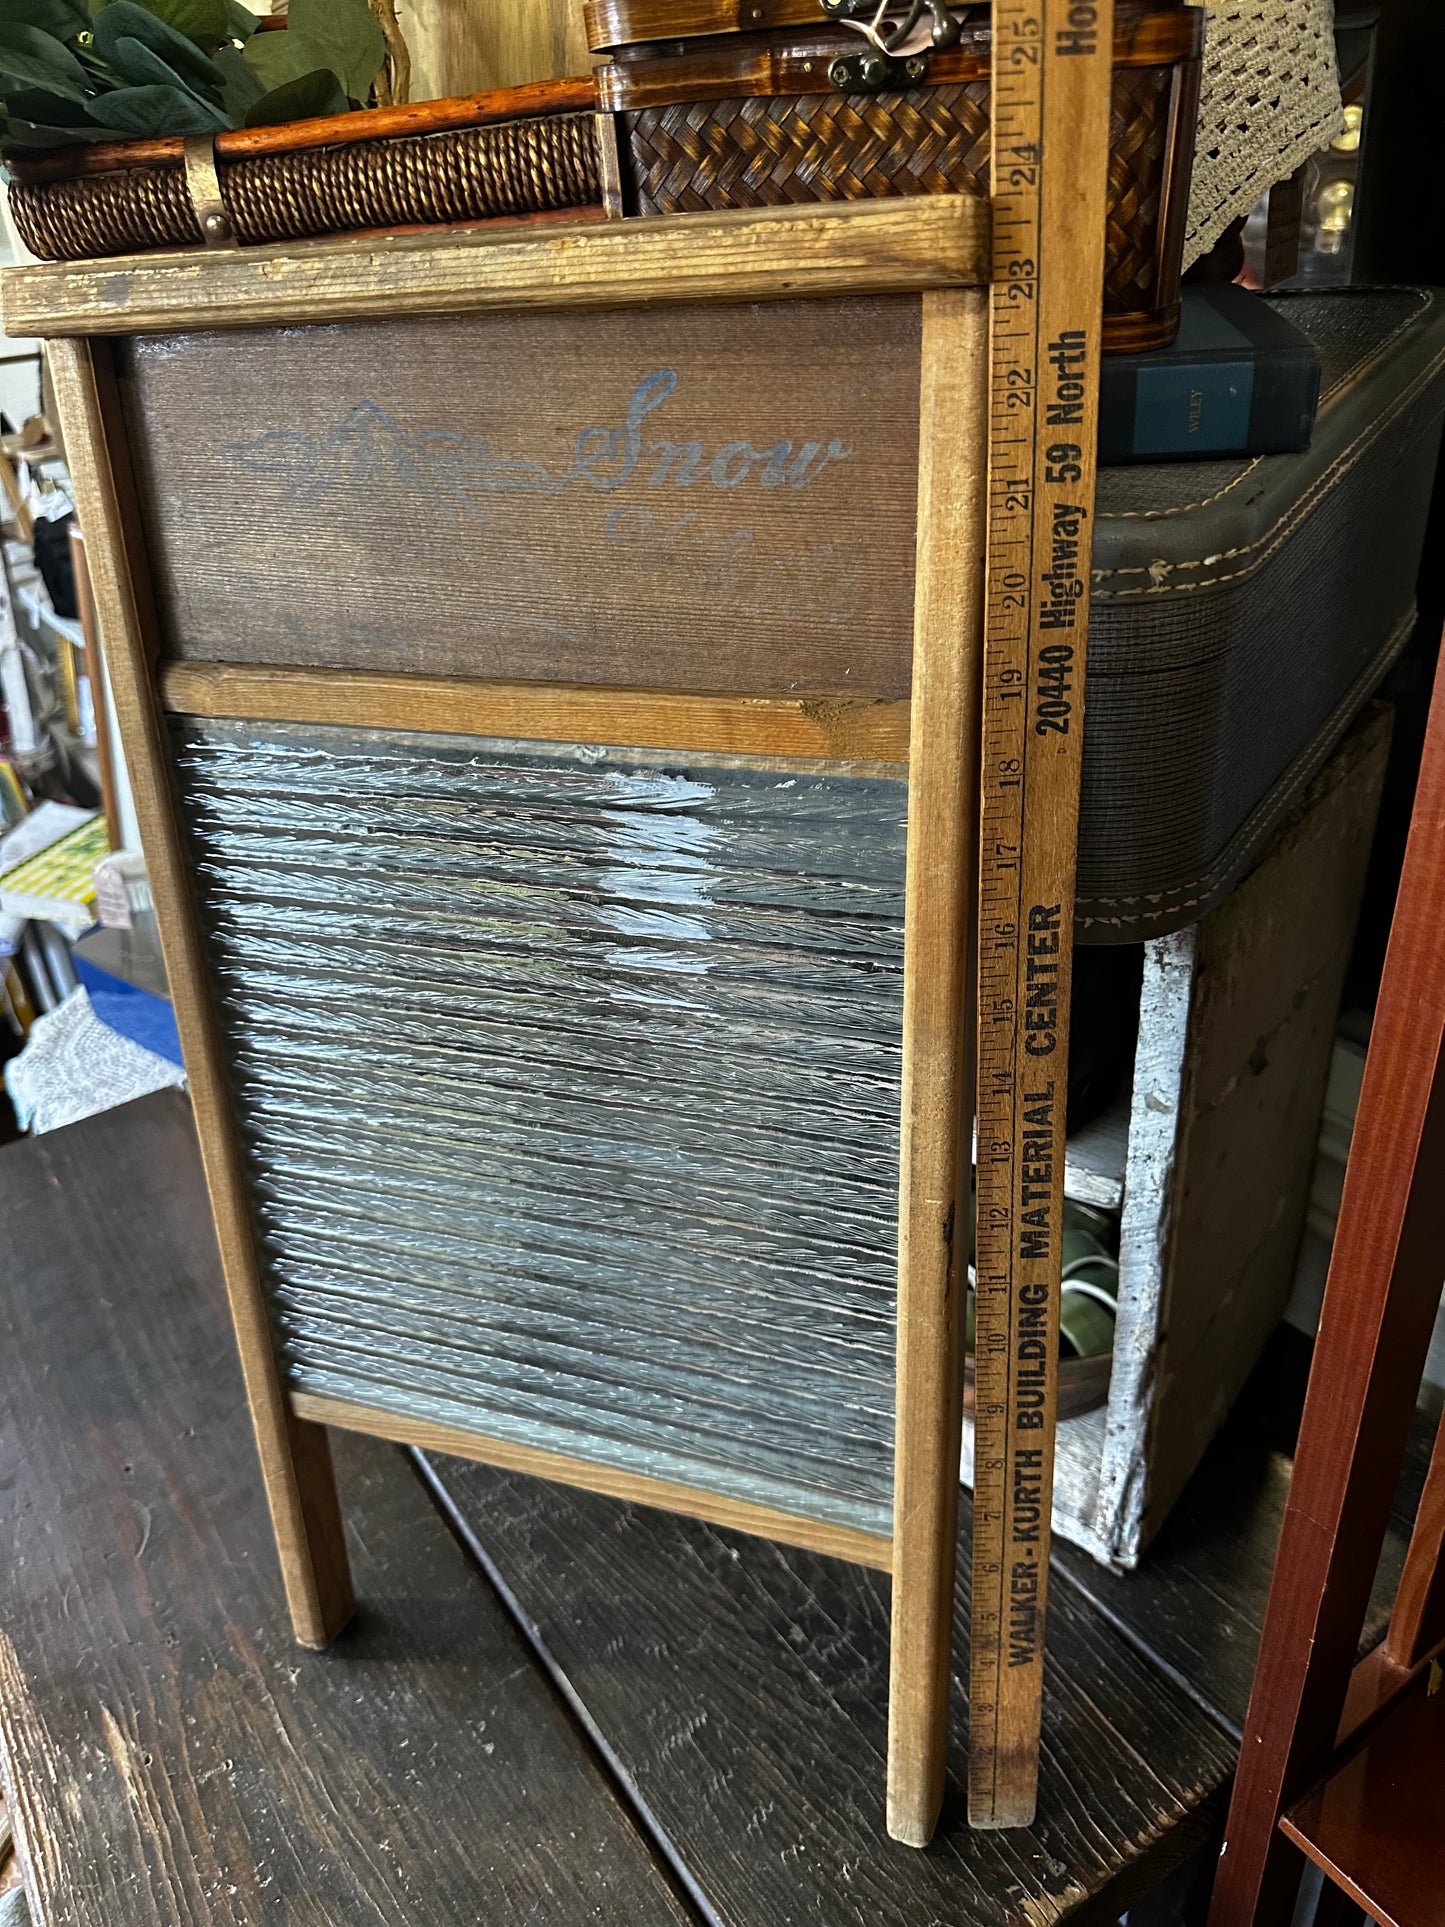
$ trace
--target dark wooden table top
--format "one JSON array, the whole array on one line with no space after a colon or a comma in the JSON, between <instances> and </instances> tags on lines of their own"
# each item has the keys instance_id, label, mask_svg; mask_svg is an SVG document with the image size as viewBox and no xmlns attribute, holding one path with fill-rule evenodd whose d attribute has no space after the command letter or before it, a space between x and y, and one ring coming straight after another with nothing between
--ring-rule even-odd
<instances>
[{"instance_id":1,"label":"dark wooden table top","mask_svg":"<svg viewBox=\"0 0 1445 1927\"><path fill-rule=\"evenodd\" d=\"M450 1460L420 1461L378 1442L338 1437L338 1466L362 1613L330 1654L309 1655L290 1643L187 1105L166 1093L0 1153L0 1306L7 1360L0 1451L10 1542L0 1576L0 1754L38 1922L100 1927L257 1922L571 1927L571 1923L945 1927L1113 1918L1209 1831L1233 1760L1289 1459L1275 1371L1262 1409L1237 1415L1140 1574L1114 1577L1067 1550L1056 1561L1040 1819L1028 1833L971 1834L955 1796L927 1853L895 1846L882 1833L888 1584L883 1576L679 1519ZM1404 1541L1394 1533L1381 1580L1388 1587Z\"/></svg>"}]
</instances>

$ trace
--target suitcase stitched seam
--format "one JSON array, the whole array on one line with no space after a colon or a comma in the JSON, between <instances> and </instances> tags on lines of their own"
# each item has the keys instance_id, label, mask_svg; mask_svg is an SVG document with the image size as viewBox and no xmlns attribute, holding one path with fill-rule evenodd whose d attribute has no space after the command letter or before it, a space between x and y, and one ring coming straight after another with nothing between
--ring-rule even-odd
<instances>
[{"instance_id":1,"label":"suitcase stitched seam","mask_svg":"<svg viewBox=\"0 0 1445 1927\"><path fill-rule=\"evenodd\" d=\"M1156 569L1166 568L1171 575L1247 556L1253 557L1246 567L1192 581L1155 583L1149 588L1127 588L1116 591L1095 587L1095 600L1119 600L1133 597L1184 594L1244 578L1268 560L1292 531L1347 476L1362 457L1432 381L1445 363L1444 349L1398 397L1387 414L1378 418L1344 451L1340 459L1277 521L1252 542L1202 558L1093 572L1096 585L1126 576L1153 575Z\"/></svg>"}]
</instances>

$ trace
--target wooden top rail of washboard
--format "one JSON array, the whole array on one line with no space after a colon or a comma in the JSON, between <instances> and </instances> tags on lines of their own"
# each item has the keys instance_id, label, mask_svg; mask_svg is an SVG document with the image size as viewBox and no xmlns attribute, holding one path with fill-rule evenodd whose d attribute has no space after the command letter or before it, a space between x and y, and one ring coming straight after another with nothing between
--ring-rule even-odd
<instances>
[{"instance_id":1,"label":"wooden top rail of washboard","mask_svg":"<svg viewBox=\"0 0 1445 1927\"><path fill-rule=\"evenodd\" d=\"M990 272L990 205L971 196L918 196L855 203L702 213L617 223L552 216L480 224L476 228L309 241L300 244L170 252L7 270L3 285L4 331L19 336L111 335L323 322L352 318L767 300L830 295L915 292L987 284Z\"/></svg>"}]
</instances>

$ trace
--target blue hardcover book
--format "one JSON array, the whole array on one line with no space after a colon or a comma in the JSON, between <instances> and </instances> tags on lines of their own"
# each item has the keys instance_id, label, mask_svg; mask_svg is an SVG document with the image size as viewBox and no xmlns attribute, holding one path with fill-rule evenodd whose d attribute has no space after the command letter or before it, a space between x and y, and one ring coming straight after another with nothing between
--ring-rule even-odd
<instances>
[{"instance_id":1,"label":"blue hardcover book","mask_svg":"<svg viewBox=\"0 0 1445 1927\"><path fill-rule=\"evenodd\" d=\"M1320 361L1312 343L1284 317L1278 304L1234 284L1199 284L1184 287L1180 331L1172 346L1147 353L1104 357L1101 377L1100 462L1118 464L1300 451L1310 444L1320 386Z\"/></svg>"}]
</instances>

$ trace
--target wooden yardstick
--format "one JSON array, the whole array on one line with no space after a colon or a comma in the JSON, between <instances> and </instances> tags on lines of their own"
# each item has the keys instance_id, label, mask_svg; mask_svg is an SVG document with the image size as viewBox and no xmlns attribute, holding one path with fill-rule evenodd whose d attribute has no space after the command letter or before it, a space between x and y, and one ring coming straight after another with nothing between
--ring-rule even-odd
<instances>
[{"instance_id":1,"label":"wooden yardstick","mask_svg":"<svg viewBox=\"0 0 1445 1927\"><path fill-rule=\"evenodd\" d=\"M1035 1817L1055 1427L1071 953L1094 490L1113 19L1113 0L994 0L992 145L994 241L979 913L975 1415L969 1818L974 1827L1026 1826Z\"/></svg>"}]
</instances>

